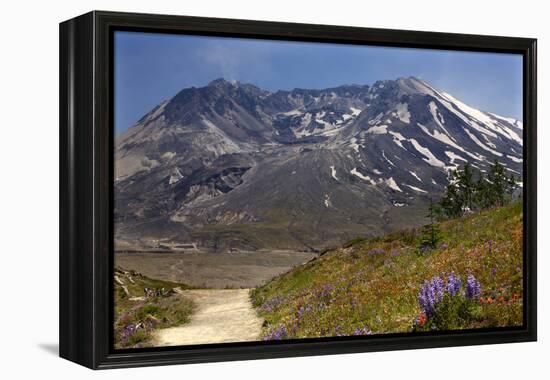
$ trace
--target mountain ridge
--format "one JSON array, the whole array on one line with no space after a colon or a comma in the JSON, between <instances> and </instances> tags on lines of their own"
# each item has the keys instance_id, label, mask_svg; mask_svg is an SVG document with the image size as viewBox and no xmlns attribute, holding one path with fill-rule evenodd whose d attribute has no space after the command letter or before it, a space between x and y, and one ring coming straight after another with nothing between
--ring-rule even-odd
<instances>
[{"instance_id":1,"label":"mountain ridge","mask_svg":"<svg viewBox=\"0 0 550 380\"><path fill-rule=\"evenodd\" d=\"M358 235L378 233L420 224L428 199L439 194L447 183L448 172L467 161L482 171L497 158L508 171L522 177L522 124L517 120L478 110L414 77L376 81L373 85L345 85L319 90L298 89L270 92L249 84L216 79L204 87L184 89L154 108L117 139L115 173L115 217L117 221L117 240L131 240L139 237L145 246L159 240L172 244L191 241L208 250L321 249Z\"/></svg>"}]
</instances>

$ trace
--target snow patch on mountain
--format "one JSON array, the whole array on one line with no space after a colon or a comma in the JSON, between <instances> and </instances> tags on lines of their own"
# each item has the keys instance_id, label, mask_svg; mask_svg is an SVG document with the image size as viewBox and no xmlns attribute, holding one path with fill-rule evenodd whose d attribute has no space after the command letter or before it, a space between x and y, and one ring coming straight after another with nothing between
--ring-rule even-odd
<instances>
[{"instance_id":1,"label":"snow patch on mountain","mask_svg":"<svg viewBox=\"0 0 550 380\"><path fill-rule=\"evenodd\" d=\"M385 134L388 132L387 129L388 128L387 125L378 125L380 126L375 126L368 129L366 133L379 135L381 134Z\"/></svg>"},{"instance_id":2,"label":"snow patch on mountain","mask_svg":"<svg viewBox=\"0 0 550 380\"><path fill-rule=\"evenodd\" d=\"M368 121L368 124L373 125L377 124L382 118L385 115L382 113L380 113L377 115L372 119Z\"/></svg>"},{"instance_id":3,"label":"snow patch on mountain","mask_svg":"<svg viewBox=\"0 0 550 380\"><path fill-rule=\"evenodd\" d=\"M338 181L339 180L336 175L337 174L336 171L335 166L330 166L331 171L331 175L334 179Z\"/></svg>"},{"instance_id":4,"label":"snow patch on mountain","mask_svg":"<svg viewBox=\"0 0 550 380\"><path fill-rule=\"evenodd\" d=\"M367 181L373 185L376 185L376 183L370 176L366 175L364 175L357 170L357 168L353 168L350 172L351 174L360 178L363 180Z\"/></svg>"},{"instance_id":5,"label":"snow patch on mountain","mask_svg":"<svg viewBox=\"0 0 550 380\"><path fill-rule=\"evenodd\" d=\"M301 115L304 113L298 109L295 109L290 111L282 113L282 115L287 116L294 116Z\"/></svg>"},{"instance_id":6,"label":"snow patch on mountain","mask_svg":"<svg viewBox=\"0 0 550 380\"><path fill-rule=\"evenodd\" d=\"M445 133L446 138L453 140L454 140L449 133L443 124L444 124L444 120L440 113L438 111L437 105L433 101L429 103L429 110L433 118L436 123ZM433 131L436 132L438 131Z\"/></svg>"},{"instance_id":7,"label":"snow patch on mountain","mask_svg":"<svg viewBox=\"0 0 550 380\"><path fill-rule=\"evenodd\" d=\"M411 115L409 111L408 112L408 107L407 103L398 103L396 110L398 118L404 123L409 124Z\"/></svg>"},{"instance_id":8,"label":"snow patch on mountain","mask_svg":"<svg viewBox=\"0 0 550 380\"><path fill-rule=\"evenodd\" d=\"M449 138L449 136L440 132L436 130L433 131L433 135L427 128L427 127L419 123L417 124L425 134L437 140L466 154L475 160L482 161L484 157L476 154L471 153L467 151Z\"/></svg>"},{"instance_id":9,"label":"snow patch on mountain","mask_svg":"<svg viewBox=\"0 0 550 380\"><path fill-rule=\"evenodd\" d=\"M409 139L409 140L412 144L416 150L424 156L426 157L422 159L427 162L431 166L444 168L445 164L441 161L435 157L431 151L428 148L424 147L418 143L415 139Z\"/></svg>"},{"instance_id":10,"label":"snow patch on mountain","mask_svg":"<svg viewBox=\"0 0 550 380\"><path fill-rule=\"evenodd\" d=\"M382 155L385 160L391 165L395 167L395 165L392 161L388 159L383 149L382 151Z\"/></svg>"},{"instance_id":11,"label":"snow patch on mountain","mask_svg":"<svg viewBox=\"0 0 550 380\"><path fill-rule=\"evenodd\" d=\"M183 177L183 176L179 170L178 168L175 168L171 175L169 179L169 185L175 184L176 183L180 181Z\"/></svg>"},{"instance_id":12,"label":"snow patch on mountain","mask_svg":"<svg viewBox=\"0 0 550 380\"><path fill-rule=\"evenodd\" d=\"M458 107L466 114L492 129L493 131L502 135L519 143L522 143L522 139L511 129L497 122L488 114L469 106L457 99L448 94L444 94ZM496 138L496 135L491 136Z\"/></svg>"},{"instance_id":13,"label":"snow patch on mountain","mask_svg":"<svg viewBox=\"0 0 550 380\"><path fill-rule=\"evenodd\" d=\"M408 187L415 191L422 193L426 193L428 192L424 190L414 186L406 184L401 184Z\"/></svg>"},{"instance_id":14,"label":"snow patch on mountain","mask_svg":"<svg viewBox=\"0 0 550 380\"><path fill-rule=\"evenodd\" d=\"M358 154L359 152L359 147L364 148L364 146L362 144L358 143L358 139L355 137L353 137L350 141L350 147L356 151Z\"/></svg>"},{"instance_id":15,"label":"snow patch on mountain","mask_svg":"<svg viewBox=\"0 0 550 380\"><path fill-rule=\"evenodd\" d=\"M394 177L391 177L387 179L386 178L385 182L390 188L397 191L402 192L402 189L398 186L396 182L393 178Z\"/></svg>"},{"instance_id":16,"label":"snow patch on mountain","mask_svg":"<svg viewBox=\"0 0 550 380\"><path fill-rule=\"evenodd\" d=\"M467 160L459 155L458 155L451 151L445 151L445 154L449 157L451 165L455 163L455 160L460 160L466 162L467 162Z\"/></svg>"},{"instance_id":17,"label":"snow patch on mountain","mask_svg":"<svg viewBox=\"0 0 550 380\"><path fill-rule=\"evenodd\" d=\"M496 149L497 148L495 144L489 140L489 139L486 135L482 135L483 139L484 137L485 143L486 145L494 149Z\"/></svg>"},{"instance_id":18,"label":"snow patch on mountain","mask_svg":"<svg viewBox=\"0 0 550 380\"><path fill-rule=\"evenodd\" d=\"M161 157L162 158L165 160L169 160L173 159L176 155L176 154L177 153L168 151L164 153L163 153Z\"/></svg>"},{"instance_id":19,"label":"snow patch on mountain","mask_svg":"<svg viewBox=\"0 0 550 380\"><path fill-rule=\"evenodd\" d=\"M401 134L397 132L391 131L388 132L393 136L393 140L395 144L402 148L406 150L407 149L403 146L402 141L406 141L407 139Z\"/></svg>"},{"instance_id":20,"label":"snow patch on mountain","mask_svg":"<svg viewBox=\"0 0 550 380\"><path fill-rule=\"evenodd\" d=\"M459 118L465 123L469 126L477 130L477 131L495 138L498 136L495 133L485 128L475 121L473 120L479 120L472 116L469 112L470 109L477 112L471 112L475 115L479 115L480 111L474 109L459 101L450 95L444 92L439 92L434 89L434 95L437 99L444 107L455 115Z\"/></svg>"},{"instance_id":21,"label":"snow patch on mountain","mask_svg":"<svg viewBox=\"0 0 550 380\"><path fill-rule=\"evenodd\" d=\"M318 134L321 136L329 137L338 135L340 132L344 127L340 127L337 125L328 124L333 128L330 128L324 129ZM314 133L311 135L315 135L318 133Z\"/></svg>"},{"instance_id":22,"label":"snow patch on mountain","mask_svg":"<svg viewBox=\"0 0 550 380\"><path fill-rule=\"evenodd\" d=\"M503 154L493 149L492 149L481 142L474 134L467 130L465 130L469 137L479 146L483 149L497 156L501 157L504 155Z\"/></svg>"},{"instance_id":23,"label":"snow patch on mountain","mask_svg":"<svg viewBox=\"0 0 550 380\"><path fill-rule=\"evenodd\" d=\"M413 171L410 171L409 169L409 173L419 181L422 182L421 178Z\"/></svg>"},{"instance_id":24,"label":"snow patch on mountain","mask_svg":"<svg viewBox=\"0 0 550 380\"><path fill-rule=\"evenodd\" d=\"M506 155L506 157L507 157L513 161L518 163L522 163L523 161L523 159L510 155Z\"/></svg>"},{"instance_id":25,"label":"snow patch on mountain","mask_svg":"<svg viewBox=\"0 0 550 380\"><path fill-rule=\"evenodd\" d=\"M350 107L350 111L351 111L353 116L358 116L362 111L362 110L352 107Z\"/></svg>"},{"instance_id":26,"label":"snow patch on mountain","mask_svg":"<svg viewBox=\"0 0 550 380\"><path fill-rule=\"evenodd\" d=\"M307 128L310 124L312 119L312 114L308 112L304 114L303 114L301 118L300 125L297 129L292 129L292 131L296 138L300 138L305 137L311 135L311 132L308 131Z\"/></svg>"},{"instance_id":27,"label":"snow patch on mountain","mask_svg":"<svg viewBox=\"0 0 550 380\"><path fill-rule=\"evenodd\" d=\"M516 123L518 123L522 124L521 122L516 119L513 118L505 117L489 112L487 113L498 119L509 123L516 126L517 127Z\"/></svg>"},{"instance_id":28,"label":"snow patch on mountain","mask_svg":"<svg viewBox=\"0 0 550 380\"><path fill-rule=\"evenodd\" d=\"M325 194L324 203L325 207L327 208L332 207L332 205L331 201L330 196L329 194Z\"/></svg>"},{"instance_id":29,"label":"snow patch on mountain","mask_svg":"<svg viewBox=\"0 0 550 380\"><path fill-rule=\"evenodd\" d=\"M502 126L500 127L506 131L508 135L507 137L508 137L514 140L520 144L521 145L523 145L523 140L518 134L508 127L506 126Z\"/></svg>"}]
</instances>

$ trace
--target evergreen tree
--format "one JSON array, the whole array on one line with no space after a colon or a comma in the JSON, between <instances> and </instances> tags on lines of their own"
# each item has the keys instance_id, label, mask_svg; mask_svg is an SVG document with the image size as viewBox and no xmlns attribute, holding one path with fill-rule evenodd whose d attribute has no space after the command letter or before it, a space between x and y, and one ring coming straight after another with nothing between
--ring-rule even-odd
<instances>
[{"instance_id":1,"label":"evergreen tree","mask_svg":"<svg viewBox=\"0 0 550 380\"><path fill-rule=\"evenodd\" d=\"M471 166L467 163L464 170L457 169L449 174L449 183L440 204L448 218L453 218L461 216L466 206L471 208L473 197L473 183Z\"/></svg>"},{"instance_id":2,"label":"evergreen tree","mask_svg":"<svg viewBox=\"0 0 550 380\"><path fill-rule=\"evenodd\" d=\"M512 197L514 192L518 186L518 183L515 176L512 174L511 174L508 180L508 187L507 192L510 197L511 199Z\"/></svg>"},{"instance_id":3,"label":"evergreen tree","mask_svg":"<svg viewBox=\"0 0 550 380\"><path fill-rule=\"evenodd\" d=\"M437 244L441 239L441 233L439 225L436 220L439 210L438 206L433 203L430 198L430 204L428 213L427 217L429 218L430 222L422 227L420 249L431 249L436 248Z\"/></svg>"},{"instance_id":4,"label":"evergreen tree","mask_svg":"<svg viewBox=\"0 0 550 380\"><path fill-rule=\"evenodd\" d=\"M475 191L474 202L478 208L483 209L490 207L492 205L491 196L491 189L490 184L487 179L487 178L483 172L480 172L477 181L475 185Z\"/></svg>"},{"instance_id":5,"label":"evergreen tree","mask_svg":"<svg viewBox=\"0 0 550 380\"><path fill-rule=\"evenodd\" d=\"M440 202L442 208L445 215L449 218L454 218L460 216L462 212L463 206L463 201L459 194L458 189L455 183L450 183L446 188L445 193L443 197Z\"/></svg>"},{"instance_id":6,"label":"evergreen tree","mask_svg":"<svg viewBox=\"0 0 550 380\"><path fill-rule=\"evenodd\" d=\"M505 169L503 165L499 163L496 159L491 166L488 176L488 180L490 185L490 190L488 195L490 203L490 206L495 206L493 205L502 206L505 204L506 196L509 186L510 182L505 173Z\"/></svg>"},{"instance_id":7,"label":"evergreen tree","mask_svg":"<svg viewBox=\"0 0 550 380\"><path fill-rule=\"evenodd\" d=\"M472 168L469 162L466 162L462 170L458 170L455 172L457 175L457 180L458 192L463 201L462 207L463 209L467 207L471 211L473 208L474 195L475 189L475 185L474 185Z\"/></svg>"},{"instance_id":8,"label":"evergreen tree","mask_svg":"<svg viewBox=\"0 0 550 380\"><path fill-rule=\"evenodd\" d=\"M454 218L461 216L466 209L472 210L505 205L513 196L514 191L517 187L517 181L514 175L507 176L505 167L496 159L491 165L487 175L480 171L474 171L468 161L462 169L454 170L449 176L449 183L442 198L439 203L442 210L447 217ZM473 179L477 177L477 181Z\"/></svg>"}]
</instances>

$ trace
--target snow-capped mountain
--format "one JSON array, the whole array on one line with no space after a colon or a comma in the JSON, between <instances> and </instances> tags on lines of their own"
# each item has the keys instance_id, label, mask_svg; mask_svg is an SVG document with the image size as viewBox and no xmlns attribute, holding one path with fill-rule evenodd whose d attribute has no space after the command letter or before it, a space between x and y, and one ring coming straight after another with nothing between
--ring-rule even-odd
<instances>
[{"instance_id":1,"label":"snow-capped mountain","mask_svg":"<svg viewBox=\"0 0 550 380\"><path fill-rule=\"evenodd\" d=\"M229 248L256 250L263 248L320 249L359 235L375 234L422 223L428 199L441 193L447 184L447 172L467 161L483 171L497 158L513 174L522 177L522 122L478 110L416 78L377 81L372 85L349 85L320 90L297 89L290 91L267 92L252 85L218 79L201 88L188 88L156 107L118 138L116 150L115 208L118 240L141 238L144 243L159 239L169 242L194 242L205 249L222 250Z\"/></svg>"}]
</instances>

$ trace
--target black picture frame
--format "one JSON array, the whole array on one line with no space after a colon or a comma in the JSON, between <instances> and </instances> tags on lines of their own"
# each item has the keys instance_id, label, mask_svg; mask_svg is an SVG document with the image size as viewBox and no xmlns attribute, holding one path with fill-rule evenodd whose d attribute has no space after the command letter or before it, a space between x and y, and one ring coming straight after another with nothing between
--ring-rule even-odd
<instances>
[{"instance_id":1,"label":"black picture frame","mask_svg":"<svg viewBox=\"0 0 550 380\"><path fill-rule=\"evenodd\" d=\"M537 227L536 134L537 118L536 39L394 30L226 19L93 11L60 24L60 280L60 356L93 369L238 360L438 347L535 341L537 325L536 258ZM377 336L292 340L281 342L251 342L115 351L113 347L113 233L112 207L113 203L113 49L112 42L114 30L124 30L301 41L317 41L344 44L369 45L491 52L520 53L523 57L524 192L524 325L517 328L414 334L396 334Z\"/></svg>"}]
</instances>

